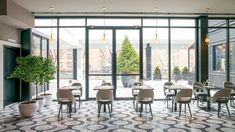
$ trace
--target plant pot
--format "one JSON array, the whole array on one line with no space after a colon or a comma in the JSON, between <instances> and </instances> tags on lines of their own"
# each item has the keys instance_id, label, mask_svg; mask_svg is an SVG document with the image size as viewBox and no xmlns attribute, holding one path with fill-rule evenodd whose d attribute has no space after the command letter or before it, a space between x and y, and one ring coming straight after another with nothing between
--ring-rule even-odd
<instances>
[{"instance_id":1,"label":"plant pot","mask_svg":"<svg viewBox=\"0 0 235 132\"><path fill-rule=\"evenodd\" d=\"M36 98L32 100L36 100L38 103L38 107L37 111L41 111L43 108L45 103L45 99L43 98Z\"/></svg>"},{"instance_id":2,"label":"plant pot","mask_svg":"<svg viewBox=\"0 0 235 132\"><path fill-rule=\"evenodd\" d=\"M52 104L52 94L48 93L44 93L46 94L42 94L39 96L45 98L45 102L44 106L48 106Z\"/></svg>"},{"instance_id":3,"label":"plant pot","mask_svg":"<svg viewBox=\"0 0 235 132\"><path fill-rule=\"evenodd\" d=\"M189 76L189 73L182 73L182 79L184 80L188 80Z\"/></svg>"},{"instance_id":4,"label":"plant pot","mask_svg":"<svg viewBox=\"0 0 235 132\"><path fill-rule=\"evenodd\" d=\"M153 77L154 80L161 80L162 79L162 75L160 74L154 74Z\"/></svg>"},{"instance_id":5,"label":"plant pot","mask_svg":"<svg viewBox=\"0 0 235 132\"><path fill-rule=\"evenodd\" d=\"M173 78L176 82L177 81L181 79L181 75L179 74L173 74Z\"/></svg>"},{"instance_id":6,"label":"plant pot","mask_svg":"<svg viewBox=\"0 0 235 132\"><path fill-rule=\"evenodd\" d=\"M121 80L124 87L131 87L134 82L135 82L136 78L136 76L121 76Z\"/></svg>"},{"instance_id":7,"label":"plant pot","mask_svg":"<svg viewBox=\"0 0 235 132\"><path fill-rule=\"evenodd\" d=\"M19 110L21 117L30 117L34 116L37 112L38 106L38 102L34 100L29 102L28 101L22 102L20 103L18 107L19 107Z\"/></svg>"}]
</instances>

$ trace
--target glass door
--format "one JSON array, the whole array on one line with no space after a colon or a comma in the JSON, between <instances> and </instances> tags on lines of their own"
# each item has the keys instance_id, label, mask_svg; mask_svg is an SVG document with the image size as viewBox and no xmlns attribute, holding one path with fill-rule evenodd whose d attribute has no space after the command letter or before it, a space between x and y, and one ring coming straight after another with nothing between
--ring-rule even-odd
<instances>
[{"instance_id":1,"label":"glass door","mask_svg":"<svg viewBox=\"0 0 235 132\"><path fill-rule=\"evenodd\" d=\"M89 77L89 81L88 98L95 98L96 96L96 92L98 91L93 90L95 86L101 85L103 81L112 83L113 85L112 78L112 43L113 41L112 30L105 30L105 31L102 29L89 29L88 33L89 35L88 41L89 45L89 74L88 72ZM104 38L105 36L105 40Z\"/></svg>"},{"instance_id":2,"label":"glass door","mask_svg":"<svg viewBox=\"0 0 235 132\"><path fill-rule=\"evenodd\" d=\"M135 81L139 81L140 77L140 36L140 30L138 29L125 29L121 30L119 29L117 30L116 31L116 89L115 94L116 92L116 98L127 98L132 97L132 86Z\"/></svg>"}]
</instances>

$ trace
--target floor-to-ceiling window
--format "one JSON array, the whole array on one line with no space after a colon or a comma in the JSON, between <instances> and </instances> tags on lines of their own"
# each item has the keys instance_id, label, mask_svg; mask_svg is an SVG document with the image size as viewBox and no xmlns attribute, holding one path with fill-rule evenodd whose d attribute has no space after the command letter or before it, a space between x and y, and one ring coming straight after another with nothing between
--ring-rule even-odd
<instances>
[{"instance_id":1,"label":"floor-to-ceiling window","mask_svg":"<svg viewBox=\"0 0 235 132\"><path fill-rule=\"evenodd\" d=\"M93 90L95 86L100 85L103 80L112 83L115 87L115 94L117 98L132 97L131 92L131 86L134 81L138 81L143 74L144 84L152 86L155 90L155 98L160 99L164 98L162 85L171 78L171 81L177 84L187 85L191 85L194 80L195 64L195 42L196 38L195 31L196 27L195 23L195 19L167 18L117 18L82 18L52 18L35 19L35 30L44 34L49 38L53 33L53 40L49 45L49 57L52 58L58 69L57 75L55 75L56 79L50 82L50 90L55 93L58 87L69 85L73 82L82 82L84 90L83 98L85 98L85 90L88 90L88 98L95 97L96 91ZM121 71L119 55L121 52L125 38L127 38L132 47L131 49L134 53L135 58L131 59L136 61L130 66L134 67L132 71ZM133 76L135 78L123 84L122 78L128 76ZM178 69L178 78L174 74L174 69ZM88 87L86 86L85 79L88 75ZM86 53L86 44L88 44L88 53ZM157 33L158 40L153 39ZM104 42L103 39L105 33L106 40ZM135 68L134 63L138 63ZM85 68L88 64L87 72ZM88 61L85 59L87 54ZM168 69L170 65L172 69ZM57 42L57 36L59 39Z\"/></svg>"},{"instance_id":2,"label":"floor-to-ceiling window","mask_svg":"<svg viewBox=\"0 0 235 132\"><path fill-rule=\"evenodd\" d=\"M57 65L57 27L57 19L35 19L35 26L34 30L39 34L40 34L49 40L48 42L49 46L48 44L49 49L46 49L47 48L46 46L42 46L42 55L45 56L45 50L47 50L48 54L48 57L51 58L55 66L58 68ZM53 93L53 98L56 99L56 95L57 83L57 72L55 75L55 79L50 81L49 86L49 92L52 93ZM50 39L51 33L52 35L52 39ZM44 41L43 42L44 44Z\"/></svg>"},{"instance_id":3,"label":"floor-to-ceiling window","mask_svg":"<svg viewBox=\"0 0 235 132\"><path fill-rule=\"evenodd\" d=\"M195 77L195 44L196 40L195 29L195 20L193 19L171 19L170 23L171 29L171 76L172 80L175 84L186 85L192 85L193 82Z\"/></svg>"},{"instance_id":4,"label":"floor-to-ceiling window","mask_svg":"<svg viewBox=\"0 0 235 132\"><path fill-rule=\"evenodd\" d=\"M143 32L143 69L144 83L151 86L155 89L155 97L156 99L160 99L165 98L163 92L163 84L169 80L169 28L169 19L157 18L159 19L144 19L143 22L143 27L144 25Z\"/></svg>"},{"instance_id":5,"label":"floor-to-ceiling window","mask_svg":"<svg viewBox=\"0 0 235 132\"><path fill-rule=\"evenodd\" d=\"M209 71L208 69L209 75L209 81L215 85L220 86L222 86L224 80L225 82L226 80L226 60L227 62L226 55L227 50L226 52L227 40L227 31L228 29L226 28L227 24L225 19L209 19L208 23L209 29L208 28L209 36L209 41L210 39L208 46L208 54L209 56L208 58L209 62L208 60Z\"/></svg>"},{"instance_id":6,"label":"floor-to-ceiling window","mask_svg":"<svg viewBox=\"0 0 235 132\"><path fill-rule=\"evenodd\" d=\"M85 19L69 19L65 18L63 19L59 19L59 87L67 86L73 84L71 83L77 82L81 83L83 87L83 95L85 95L85 43L85 27L84 29L85 23ZM83 99L86 96L82 96Z\"/></svg>"},{"instance_id":7,"label":"floor-to-ceiling window","mask_svg":"<svg viewBox=\"0 0 235 132\"><path fill-rule=\"evenodd\" d=\"M230 46L229 48L229 52L230 68L230 79L229 77L230 81L231 81L235 83L235 20L230 20L229 23L230 28L229 33L230 33L229 37L230 35L229 42Z\"/></svg>"}]
</instances>

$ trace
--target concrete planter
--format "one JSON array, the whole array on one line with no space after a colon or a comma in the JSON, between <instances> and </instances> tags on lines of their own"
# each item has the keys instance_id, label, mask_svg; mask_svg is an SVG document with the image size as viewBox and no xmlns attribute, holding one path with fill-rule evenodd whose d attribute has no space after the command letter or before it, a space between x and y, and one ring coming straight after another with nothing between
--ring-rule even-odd
<instances>
[{"instance_id":1,"label":"concrete planter","mask_svg":"<svg viewBox=\"0 0 235 132\"><path fill-rule=\"evenodd\" d=\"M44 107L45 103L45 99L41 97L41 98L32 99L38 102L38 107L37 111L42 111L42 110Z\"/></svg>"},{"instance_id":2,"label":"concrete planter","mask_svg":"<svg viewBox=\"0 0 235 132\"><path fill-rule=\"evenodd\" d=\"M52 94L48 93L44 93L46 94L41 94L40 97L43 97L45 100L45 102L44 106L48 106L52 104Z\"/></svg>"},{"instance_id":3,"label":"concrete planter","mask_svg":"<svg viewBox=\"0 0 235 132\"><path fill-rule=\"evenodd\" d=\"M121 76L121 79L123 86L128 88L132 86L132 85L136 79L136 76Z\"/></svg>"},{"instance_id":4,"label":"concrete planter","mask_svg":"<svg viewBox=\"0 0 235 132\"><path fill-rule=\"evenodd\" d=\"M38 102L34 100L29 102L28 101L22 102L19 104L19 110L21 117L30 117L34 116L37 112L38 106Z\"/></svg>"},{"instance_id":5,"label":"concrete planter","mask_svg":"<svg viewBox=\"0 0 235 132\"><path fill-rule=\"evenodd\" d=\"M162 75L160 74L154 74L153 77L154 80L161 80L162 79Z\"/></svg>"}]
</instances>

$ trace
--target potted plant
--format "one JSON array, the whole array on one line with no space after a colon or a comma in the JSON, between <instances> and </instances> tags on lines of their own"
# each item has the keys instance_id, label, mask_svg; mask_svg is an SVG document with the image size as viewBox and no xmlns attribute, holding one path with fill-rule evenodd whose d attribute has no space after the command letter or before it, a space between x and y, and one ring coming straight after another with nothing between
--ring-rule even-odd
<instances>
[{"instance_id":1,"label":"potted plant","mask_svg":"<svg viewBox=\"0 0 235 132\"><path fill-rule=\"evenodd\" d=\"M187 80L189 75L189 71L187 67L185 66L182 70L182 79Z\"/></svg>"},{"instance_id":2,"label":"potted plant","mask_svg":"<svg viewBox=\"0 0 235 132\"><path fill-rule=\"evenodd\" d=\"M36 78L37 80L38 72L39 72L37 68L38 63L36 58L37 57L33 56L28 55L30 56L21 57L17 57L16 60L17 65L14 70L11 76L14 77L18 78L26 82L31 83L35 82ZM28 101L21 102L19 105L19 111L22 117L30 117L35 115L37 111L38 107L38 102L35 100L31 100L31 88L29 91L29 97Z\"/></svg>"},{"instance_id":3,"label":"potted plant","mask_svg":"<svg viewBox=\"0 0 235 132\"><path fill-rule=\"evenodd\" d=\"M52 94L50 93L46 93L46 88L45 86L48 82L49 84L49 81L54 79L55 78L54 75L56 71L56 66L55 68L54 64L50 58L45 58L43 62L42 73L40 77L40 85L45 85L43 86L44 88L44 93L39 96L46 98L45 99L45 106L47 106L51 104L52 102Z\"/></svg>"},{"instance_id":4,"label":"potted plant","mask_svg":"<svg viewBox=\"0 0 235 132\"><path fill-rule=\"evenodd\" d=\"M161 80L162 78L161 72L159 67L157 65L154 71L153 78L155 80Z\"/></svg>"},{"instance_id":5,"label":"potted plant","mask_svg":"<svg viewBox=\"0 0 235 132\"><path fill-rule=\"evenodd\" d=\"M41 111L43 108L45 103L45 99L43 97L39 97L38 94L38 85L42 84L41 83L41 77L43 73L43 63L44 65L43 57L39 56L32 56L35 61L34 70L35 68L34 73L36 74L34 79L32 83L35 84L35 92L36 98L32 99L35 100L37 100L38 104L38 111Z\"/></svg>"},{"instance_id":6,"label":"potted plant","mask_svg":"<svg viewBox=\"0 0 235 132\"><path fill-rule=\"evenodd\" d=\"M179 68L176 66L175 66L173 70L173 79L176 81L180 80L181 78L180 72L181 73Z\"/></svg>"},{"instance_id":7,"label":"potted plant","mask_svg":"<svg viewBox=\"0 0 235 132\"><path fill-rule=\"evenodd\" d=\"M117 72L121 74L135 74L139 72L139 57L136 51L133 47L127 36L126 35L122 43L122 46L117 58ZM122 83L124 87L128 87L129 82L133 82L134 79L135 81L136 76L121 76Z\"/></svg>"}]
</instances>

